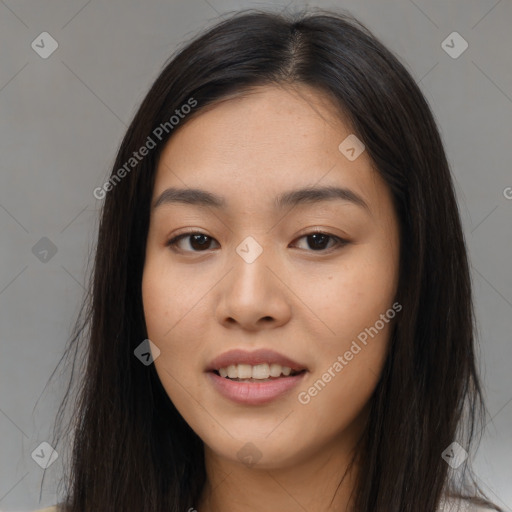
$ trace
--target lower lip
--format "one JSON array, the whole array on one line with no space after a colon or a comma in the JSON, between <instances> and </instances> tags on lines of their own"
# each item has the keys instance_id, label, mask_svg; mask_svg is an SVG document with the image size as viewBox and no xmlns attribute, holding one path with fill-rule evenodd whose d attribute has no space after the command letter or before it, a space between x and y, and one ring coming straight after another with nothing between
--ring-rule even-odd
<instances>
[{"instance_id":1,"label":"lower lip","mask_svg":"<svg viewBox=\"0 0 512 512\"><path fill-rule=\"evenodd\" d=\"M277 378L269 381L252 383L235 381L220 376L213 372L208 372L208 377L217 391L225 397L237 403L249 405L258 405L267 403L280 397L298 385L302 380L307 372L305 371L297 375Z\"/></svg>"}]
</instances>

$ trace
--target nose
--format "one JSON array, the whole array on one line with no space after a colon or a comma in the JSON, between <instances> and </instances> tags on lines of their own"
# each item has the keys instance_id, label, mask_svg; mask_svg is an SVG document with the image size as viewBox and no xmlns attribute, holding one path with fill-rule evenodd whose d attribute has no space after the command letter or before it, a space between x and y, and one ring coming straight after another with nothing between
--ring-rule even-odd
<instances>
[{"instance_id":1,"label":"nose","mask_svg":"<svg viewBox=\"0 0 512 512\"><path fill-rule=\"evenodd\" d=\"M250 331L278 327L287 323L291 316L291 293L285 284L287 279L277 263L271 260L270 251L264 250L259 257L249 263L236 253L232 259L232 269L221 282L220 295L216 311L217 320L228 328L238 328Z\"/></svg>"}]
</instances>

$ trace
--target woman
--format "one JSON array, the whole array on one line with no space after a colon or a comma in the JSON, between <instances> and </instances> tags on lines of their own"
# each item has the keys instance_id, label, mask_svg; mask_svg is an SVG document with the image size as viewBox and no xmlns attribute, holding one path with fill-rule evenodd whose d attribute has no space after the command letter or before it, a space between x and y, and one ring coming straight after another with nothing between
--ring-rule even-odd
<instances>
[{"instance_id":1,"label":"woman","mask_svg":"<svg viewBox=\"0 0 512 512\"><path fill-rule=\"evenodd\" d=\"M485 413L475 361L472 300L468 262L453 186L439 133L424 97L404 67L363 25L348 16L325 12L292 17L251 11L223 21L182 49L162 71L141 105L121 145L111 176L94 194L104 201L90 297L67 352L76 359L80 341L87 332L87 363L69 432L75 438L62 510L72 511L332 511L392 512L496 509L476 487L464 500L460 489L472 480L468 458L477 422Z\"/></svg>"}]
</instances>

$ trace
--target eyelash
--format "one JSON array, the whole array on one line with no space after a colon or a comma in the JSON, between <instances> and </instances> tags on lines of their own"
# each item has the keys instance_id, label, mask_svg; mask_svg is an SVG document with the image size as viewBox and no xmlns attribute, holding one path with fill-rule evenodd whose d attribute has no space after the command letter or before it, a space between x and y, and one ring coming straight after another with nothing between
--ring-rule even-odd
<instances>
[{"instance_id":1,"label":"eyelash","mask_svg":"<svg viewBox=\"0 0 512 512\"><path fill-rule=\"evenodd\" d=\"M296 240L299 240L314 235L323 235L335 241L335 245L329 249L311 250L309 252L325 253L329 253L334 250L339 249L343 247L349 243L349 241L341 238L332 234L321 231L312 231L303 235ZM179 252L187 252L198 253L207 252L207 250L204 251L186 250L177 249L176 246L179 241L183 238L189 237L193 235L202 235L212 240L216 240L201 232L195 231L190 231L180 234L166 242L166 246L170 247L172 251Z\"/></svg>"}]
</instances>

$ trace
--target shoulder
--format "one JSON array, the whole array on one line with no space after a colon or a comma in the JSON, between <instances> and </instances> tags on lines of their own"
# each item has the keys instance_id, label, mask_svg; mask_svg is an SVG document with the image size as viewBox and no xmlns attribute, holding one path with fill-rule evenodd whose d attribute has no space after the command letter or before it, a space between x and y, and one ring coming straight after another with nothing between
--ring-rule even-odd
<instances>
[{"instance_id":1,"label":"shoulder","mask_svg":"<svg viewBox=\"0 0 512 512\"><path fill-rule=\"evenodd\" d=\"M58 509L56 505L55 506L51 506L43 509L39 509L32 512L58 512Z\"/></svg>"},{"instance_id":2,"label":"shoulder","mask_svg":"<svg viewBox=\"0 0 512 512\"><path fill-rule=\"evenodd\" d=\"M438 512L495 512L495 510L482 505L476 504L464 499L449 498L442 500L439 507Z\"/></svg>"}]
</instances>

